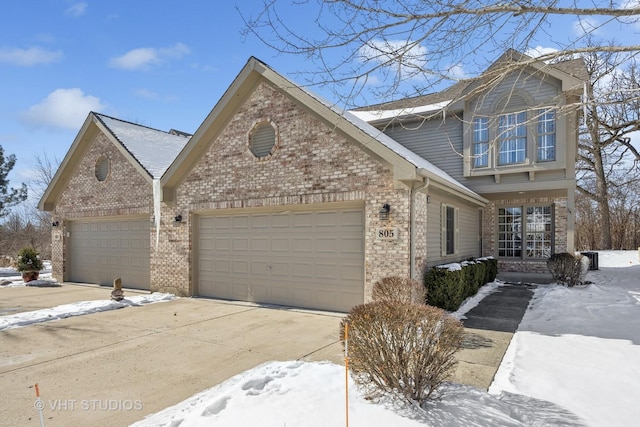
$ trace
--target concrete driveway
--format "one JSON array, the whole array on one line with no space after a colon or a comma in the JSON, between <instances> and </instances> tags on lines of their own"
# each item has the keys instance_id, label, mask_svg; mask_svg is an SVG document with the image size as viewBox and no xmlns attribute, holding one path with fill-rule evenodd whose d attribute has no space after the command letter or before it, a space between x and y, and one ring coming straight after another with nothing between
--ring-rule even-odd
<instances>
[{"instance_id":1,"label":"concrete driveway","mask_svg":"<svg viewBox=\"0 0 640 427\"><path fill-rule=\"evenodd\" d=\"M43 406L45 426L123 426L179 402L232 376L271 360L306 360L343 362L341 348L337 339L339 325L342 315L229 303L206 299L185 298L172 301L93 314L0 331L0 426L40 426L36 403L34 384L38 383ZM84 300L109 299L110 288L66 284L59 288L14 288L0 289L0 316ZM124 291L128 296L144 292Z\"/></svg>"}]
</instances>

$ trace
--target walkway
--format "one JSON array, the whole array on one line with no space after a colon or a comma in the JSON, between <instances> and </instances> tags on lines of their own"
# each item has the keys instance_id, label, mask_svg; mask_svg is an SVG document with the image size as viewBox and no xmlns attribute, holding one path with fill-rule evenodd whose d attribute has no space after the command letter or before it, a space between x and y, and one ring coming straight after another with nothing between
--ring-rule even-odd
<instances>
[{"instance_id":1,"label":"walkway","mask_svg":"<svg viewBox=\"0 0 640 427\"><path fill-rule=\"evenodd\" d=\"M490 386L510 342L522 319L532 297L536 285L506 285L500 287L494 292L486 297L475 307L466 314L463 320L466 333L462 348L457 355L459 362L454 381L486 389Z\"/></svg>"}]
</instances>

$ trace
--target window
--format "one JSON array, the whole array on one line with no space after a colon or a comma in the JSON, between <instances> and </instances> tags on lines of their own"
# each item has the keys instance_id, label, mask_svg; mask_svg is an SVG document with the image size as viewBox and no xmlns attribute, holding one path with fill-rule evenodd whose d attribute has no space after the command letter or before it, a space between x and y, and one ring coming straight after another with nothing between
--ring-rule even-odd
<instances>
[{"instance_id":1,"label":"window","mask_svg":"<svg viewBox=\"0 0 640 427\"><path fill-rule=\"evenodd\" d=\"M527 138L526 125L526 112L503 115L499 116L498 131L499 154L498 165L505 165L524 162L526 155L526 142Z\"/></svg>"},{"instance_id":2,"label":"window","mask_svg":"<svg viewBox=\"0 0 640 427\"><path fill-rule=\"evenodd\" d=\"M442 207L442 215L441 219L442 227L442 256L456 254L458 251L458 208L443 204Z\"/></svg>"},{"instance_id":3,"label":"window","mask_svg":"<svg viewBox=\"0 0 640 427\"><path fill-rule=\"evenodd\" d=\"M526 240L527 244L526 249L527 251L526 256L530 258L547 258L551 256L552 238L552 218L550 205L543 207L527 207L526 212Z\"/></svg>"},{"instance_id":4,"label":"window","mask_svg":"<svg viewBox=\"0 0 640 427\"><path fill-rule=\"evenodd\" d=\"M488 166L489 136L489 122L488 118L474 118L473 145L474 167L479 168Z\"/></svg>"},{"instance_id":5,"label":"window","mask_svg":"<svg viewBox=\"0 0 640 427\"><path fill-rule=\"evenodd\" d=\"M556 146L556 133L555 126L556 128L555 110L539 110L537 133L537 155L538 161L551 161L555 160Z\"/></svg>"},{"instance_id":6,"label":"window","mask_svg":"<svg viewBox=\"0 0 640 427\"><path fill-rule=\"evenodd\" d=\"M251 151L256 157L261 159L269 157L273 152L274 147L276 144L276 129L268 122L260 122L252 130L249 136L249 146Z\"/></svg>"},{"instance_id":7,"label":"window","mask_svg":"<svg viewBox=\"0 0 640 427\"><path fill-rule=\"evenodd\" d=\"M551 206L531 206L527 207L517 207L499 208L498 213L498 256L502 257L531 258L547 258L552 254L553 225L552 210Z\"/></svg>"}]
</instances>

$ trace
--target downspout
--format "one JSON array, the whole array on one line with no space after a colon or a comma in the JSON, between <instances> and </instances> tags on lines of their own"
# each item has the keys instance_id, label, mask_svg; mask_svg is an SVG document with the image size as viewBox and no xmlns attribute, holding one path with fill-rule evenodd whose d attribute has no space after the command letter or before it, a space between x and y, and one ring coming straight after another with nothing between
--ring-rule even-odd
<instances>
[{"instance_id":1,"label":"downspout","mask_svg":"<svg viewBox=\"0 0 640 427\"><path fill-rule=\"evenodd\" d=\"M412 182L410 192L410 278L413 279L417 278L415 260L416 235L415 216L415 194L420 191L428 188L430 181L428 177L425 177L423 182L422 180L416 187L415 182Z\"/></svg>"}]
</instances>

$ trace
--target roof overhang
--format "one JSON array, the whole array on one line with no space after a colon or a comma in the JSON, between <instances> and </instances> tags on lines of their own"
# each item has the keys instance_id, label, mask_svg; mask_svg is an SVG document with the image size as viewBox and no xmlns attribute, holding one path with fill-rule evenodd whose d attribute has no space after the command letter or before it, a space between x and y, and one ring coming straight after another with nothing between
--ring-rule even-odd
<instances>
[{"instance_id":1,"label":"roof overhang","mask_svg":"<svg viewBox=\"0 0 640 427\"><path fill-rule=\"evenodd\" d=\"M247 63L184 148L162 178L163 198L164 203L173 204L176 200L176 189L189 173L229 122L243 102L261 82L266 82L285 93L300 106L340 134L359 143L362 149L377 159L391 166L397 184L423 180L423 176L415 165L382 143L374 136L358 127L337 110L331 107L324 101L288 80L257 59L252 57ZM384 134L380 131L379 136Z\"/></svg>"},{"instance_id":2,"label":"roof overhang","mask_svg":"<svg viewBox=\"0 0 640 427\"><path fill-rule=\"evenodd\" d=\"M52 212L55 208L58 199L67 186L79 164L94 140L101 133L105 134L109 139L123 155L150 184L152 182L152 178L149 174L104 125L96 116L93 112L90 112L79 131L43 195L38 203L38 209L44 211Z\"/></svg>"}]
</instances>

